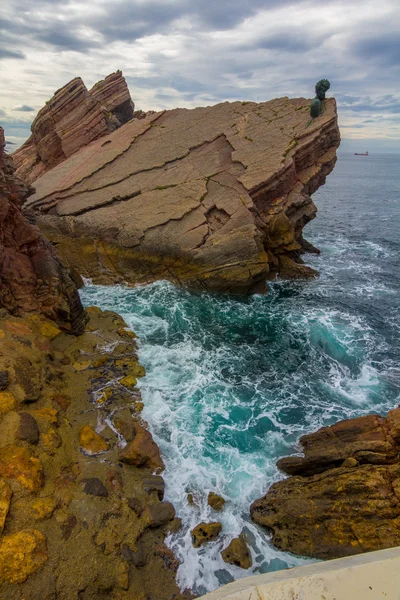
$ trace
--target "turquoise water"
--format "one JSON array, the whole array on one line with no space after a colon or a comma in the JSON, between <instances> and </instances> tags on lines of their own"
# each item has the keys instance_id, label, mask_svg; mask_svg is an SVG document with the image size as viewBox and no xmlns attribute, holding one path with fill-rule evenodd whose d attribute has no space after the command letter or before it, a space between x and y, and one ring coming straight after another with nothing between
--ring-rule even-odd
<instances>
[{"instance_id":1,"label":"turquoise water","mask_svg":"<svg viewBox=\"0 0 400 600\"><path fill-rule=\"evenodd\" d=\"M269 544L268 536L248 519L250 503L265 492L272 483L283 476L275 468L276 459L299 450L297 444L300 435L338 420L372 412L384 413L399 403L400 375L399 317L400 313L400 155L383 155L365 158L342 154L326 185L313 197L319 209L318 218L305 229L305 236L322 250L320 256L307 255L307 262L320 271L319 279L305 282L277 282L270 285L269 295L240 299L190 293L163 281L141 288L86 286L82 292L83 302L118 311L140 337L140 359L148 371L140 386L145 404L144 415L165 457L166 497L174 503L184 523L182 531L167 540L182 563L178 572L179 584L200 593L242 576L301 564L306 560L278 551ZM219 552L244 529L253 555L253 568L247 571L223 563ZM191 544L190 529L203 520L220 520L224 528L220 540L197 550ZM210 489L219 492L229 500L223 513L213 513L205 501ZM186 493L192 492L198 507L188 505Z\"/></svg>"}]
</instances>

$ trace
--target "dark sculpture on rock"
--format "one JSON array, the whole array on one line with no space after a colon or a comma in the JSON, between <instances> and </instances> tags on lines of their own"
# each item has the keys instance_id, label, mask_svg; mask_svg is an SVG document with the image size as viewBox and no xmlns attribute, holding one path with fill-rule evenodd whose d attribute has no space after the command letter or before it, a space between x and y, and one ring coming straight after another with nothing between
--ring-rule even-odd
<instances>
[{"instance_id":1,"label":"dark sculpture on rock","mask_svg":"<svg viewBox=\"0 0 400 600\"><path fill-rule=\"evenodd\" d=\"M315 89L316 96L313 100L311 104L310 111L311 118L315 118L321 115L323 111L323 104L322 104L325 99L325 95L330 87L330 82L326 79L322 79L316 84Z\"/></svg>"}]
</instances>

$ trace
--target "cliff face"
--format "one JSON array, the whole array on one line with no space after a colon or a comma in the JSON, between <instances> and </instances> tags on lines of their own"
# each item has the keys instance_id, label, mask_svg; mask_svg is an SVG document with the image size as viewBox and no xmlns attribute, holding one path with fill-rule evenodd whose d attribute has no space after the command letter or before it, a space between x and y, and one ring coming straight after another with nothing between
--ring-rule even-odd
<instances>
[{"instance_id":1,"label":"cliff face","mask_svg":"<svg viewBox=\"0 0 400 600\"><path fill-rule=\"evenodd\" d=\"M88 91L81 78L76 78L55 93L51 99L39 112L31 127L32 134L25 144L12 155L17 174L30 184L48 170L63 161L85 145L113 131L132 118L134 107L130 97L129 91L122 73L119 71L112 74Z\"/></svg>"},{"instance_id":2,"label":"cliff face","mask_svg":"<svg viewBox=\"0 0 400 600\"><path fill-rule=\"evenodd\" d=\"M310 195L322 184L336 162L336 151L340 140L334 99L326 100L324 114L310 123L309 100L281 98L266 103L235 102L191 110L179 109L147 115L144 119L132 121L120 129L82 149L36 181L36 194L29 199L28 206L34 210L41 228L51 240L58 244L58 250L67 261L96 282L110 283L123 280L133 283L165 279L194 288L239 293L265 290L265 281L276 276L295 278L313 276L315 272L303 264L300 256L304 251L315 250L302 237L303 226L315 217L316 209Z\"/></svg>"},{"instance_id":3,"label":"cliff face","mask_svg":"<svg viewBox=\"0 0 400 600\"><path fill-rule=\"evenodd\" d=\"M282 459L276 464L282 471L293 476L272 485L265 497L255 501L251 507L252 519L272 532L272 542L280 549L302 555L325 559L331 559L400 545L400 408L390 411L387 418L374 415L343 421L301 438L304 457L295 456Z\"/></svg>"},{"instance_id":4,"label":"cliff face","mask_svg":"<svg viewBox=\"0 0 400 600\"><path fill-rule=\"evenodd\" d=\"M58 259L52 246L41 234L37 228L29 223L21 212L21 206L33 189L23 184L15 175L11 158L5 154L4 130L0 127L0 307L16 315L26 312L39 311L48 317L57 321L59 325L73 333L82 333L86 317L75 285L67 271Z\"/></svg>"}]
</instances>

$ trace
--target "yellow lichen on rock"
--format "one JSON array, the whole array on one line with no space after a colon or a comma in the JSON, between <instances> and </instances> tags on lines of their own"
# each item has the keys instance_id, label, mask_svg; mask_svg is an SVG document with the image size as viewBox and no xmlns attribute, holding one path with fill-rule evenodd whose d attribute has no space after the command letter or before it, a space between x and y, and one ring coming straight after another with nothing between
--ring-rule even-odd
<instances>
[{"instance_id":1,"label":"yellow lichen on rock","mask_svg":"<svg viewBox=\"0 0 400 600\"><path fill-rule=\"evenodd\" d=\"M31 503L31 508L32 514L34 519L38 521L44 520L52 515L56 507L56 501L54 497L47 497L45 498L39 498L35 500Z\"/></svg>"},{"instance_id":2,"label":"yellow lichen on rock","mask_svg":"<svg viewBox=\"0 0 400 600\"><path fill-rule=\"evenodd\" d=\"M42 465L39 459L32 457L27 449L12 445L0 449L0 477L18 482L23 487L32 492L37 491L42 487L43 479L43 470Z\"/></svg>"},{"instance_id":3,"label":"yellow lichen on rock","mask_svg":"<svg viewBox=\"0 0 400 600\"><path fill-rule=\"evenodd\" d=\"M50 322L45 322L47 323L43 323L40 327L41 334L45 337L51 340L52 340L56 337L61 333L61 330L52 323Z\"/></svg>"},{"instance_id":4,"label":"yellow lichen on rock","mask_svg":"<svg viewBox=\"0 0 400 600\"><path fill-rule=\"evenodd\" d=\"M73 368L77 371L83 371L90 367L92 363L91 363L90 359L89 361L75 362L73 364Z\"/></svg>"},{"instance_id":5,"label":"yellow lichen on rock","mask_svg":"<svg viewBox=\"0 0 400 600\"><path fill-rule=\"evenodd\" d=\"M119 380L119 383L125 386L125 387L132 388L136 386L137 382L136 378L133 375L129 375Z\"/></svg>"},{"instance_id":6,"label":"yellow lichen on rock","mask_svg":"<svg viewBox=\"0 0 400 600\"><path fill-rule=\"evenodd\" d=\"M32 574L39 570L48 559L46 537L40 532L36 530L26 530L3 537L0 542L0 583L23 583Z\"/></svg>"},{"instance_id":7,"label":"yellow lichen on rock","mask_svg":"<svg viewBox=\"0 0 400 600\"><path fill-rule=\"evenodd\" d=\"M14 396L9 392L0 392L0 415L8 412L12 410L16 407L16 400Z\"/></svg>"},{"instance_id":8,"label":"yellow lichen on rock","mask_svg":"<svg viewBox=\"0 0 400 600\"><path fill-rule=\"evenodd\" d=\"M11 499L12 493L10 488L4 480L0 480L0 535L4 528L6 518L9 510Z\"/></svg>"},{"instance_id":9,"label":"yellow lichen on rock","mask_svg":"<svg viewBox=\"0 0 400 600\"><path fill-rule=\"evenodd\" d=\"M109 446L105 439L98 435L91 426L87 425L82 427L79 433L79 445L82 450L88 455L93 456L105 452L109 449Z\"/></svg>"}]
</instances>

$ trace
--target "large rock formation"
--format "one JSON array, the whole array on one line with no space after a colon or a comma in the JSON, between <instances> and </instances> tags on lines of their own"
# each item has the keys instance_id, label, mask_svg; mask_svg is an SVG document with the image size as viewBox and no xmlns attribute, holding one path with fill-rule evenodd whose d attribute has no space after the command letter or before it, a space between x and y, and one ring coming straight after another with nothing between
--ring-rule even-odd
<instances>
[{"instance_id":1,"label":"large rock formation","mask_svg":"<svg viewBox=\"0 0 400 600\"><path fill-rule=\"evenodd\" d=\"M314 248L301 237L304 225L316 216L316 208L310 197L334 167L339 139L335 100L327 99L324 114L311 122L309 118L310 100L282 98L263 103L238 102L191 110L179 109L151 114L140 120L134 119L120 129L82 149L35 181L36 192L27 204L35 211L41 228L57 246L60 255L83 274L100 283L123 281L134 283L166 279L198 289L243 293L264 290L267 277L310 277L316 272L302 264L300 254Z\"/></svg>"},{"instance_id":2,"label":"large rock formation","mask_svg":"<svg viewBox=\"0 0 400 600\"><path fill-rule=\"evenodd\" d=\"M58 259L52 246L41 234L37 227L30 224L21 212L21 205L32 190L28 187L15 175L11 158L4 151L5 145L4 132L0 127L0 307L16 315L26 312L40 311L48 317L57 321L60 326L73 333L82 333L86 317L75 284L65 268Z\"/></svg>"},{"instance_id":3,"label":"large rock formation","mask_svg":"<svg viewBox=\"0 0 400 600\"><path fill-rule=\"evenodd\" d=\"M280 469L293 476L274 484L263 498L255 501L251 507L252 519L272 532L272 542L280 549L302 555L325 559L341 557L400 545L400 408L390 411L387 418L371 415L341 422L300 439L305 455L285 458L277 462Z\"/></svg>"},{"instance_id":4,"label":"large rock formation","mask_svg":"<svg viewBox=\"0 0 400 600\"><path fill-rule=\"evenodd\" d=\"M88 91L81 78L75 78L56 92L49 102L40 110L31 127L32 135L12 156L19 176L30 184L41 175L70 156L85 145L113 131L132 118L134 109L127 85L120 70L105 78Z\"/></svg>"}]
</instances>

